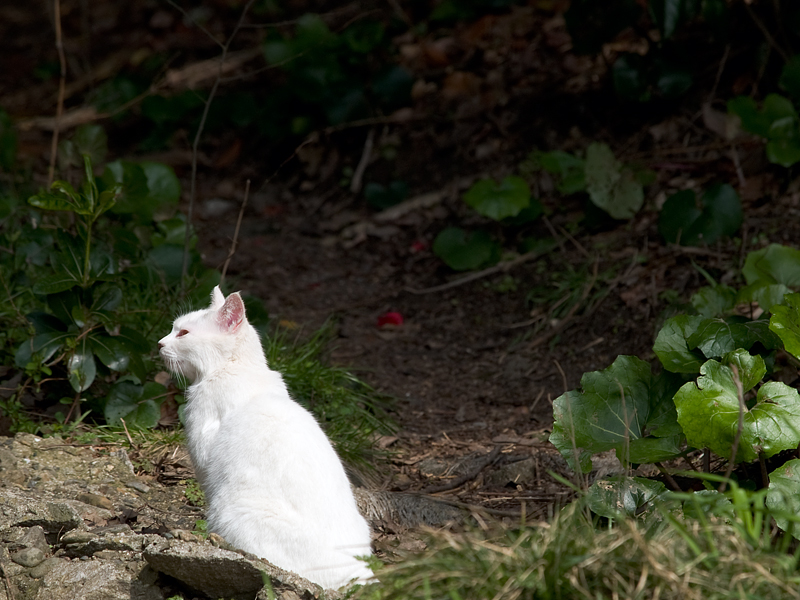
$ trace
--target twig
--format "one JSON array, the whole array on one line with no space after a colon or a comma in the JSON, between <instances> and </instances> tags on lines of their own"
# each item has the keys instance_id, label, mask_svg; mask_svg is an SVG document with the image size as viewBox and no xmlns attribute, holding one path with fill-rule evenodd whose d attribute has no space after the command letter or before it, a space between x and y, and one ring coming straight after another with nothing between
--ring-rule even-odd
<instances>
[{"instance_id":1,"label":"twig","mask_svg":"<svg viewBox=\"0 0 800 600\"><path fill-rule=\"evenodd\" d=\"M542 256L540 252L531 251L520 256L512 260L503 262L483 270L475 272L441 285L420 289L406 287L404 291L417 295L433 293L451 289L476 280L501 272L505 272L518 265Z\"/></svg>"},{"instance_id":2,"label":"twig","mask_svg":"<svg viewBox=\"0 0 800 600\"><path fill-rule=\"evenodd\" d=\"M672 488L675 491L682 492L683 490L679 485L665 468L662 463L658 462L654 462L654 464L658 469Z\"/></svg>"},{"instance_id":3,"label":"twig","mask_svg":"<svg viewBox=\"0 0 800 600\"><path fill-rule=\"evenodd\" d=\"M50 162L48 174L48 188L52 183L54 178L61 116L63 111L66 77L66 62L63 44L61 22L61 17L60 0L54 0L54 16L56 39L56 48L58 53L60 68L60 74L56 116L51 143Z\"/></svg>"},{"instance_id":4,"label":"twig","mask_svg":"<svg viewBox=\"0 0 800 600\"><path fill-rule=\"evenodd\" d=\"M229 252L222 269L219 286L223 286L228 266L237 249L239 233L244 211L248 200L251 181L247 178L244 196L239 212L232 242Z\"/></svg>"},{"instance_id":5,"label":"twig","mask_svg":"<svg viewBox=\"0 0 800 600\"><path fill-rule=\"evenodd\" d=\"M131 448L135 448L135 445L129 432L126 424L124 419L120 418L122 425Z\"/></svg>"},{"instance_id":6,"label":"twig","mask_svg":"<svg viewBox=\"0 0 800 600\"><path fill-rule=\"evenodd\" d=\"M168 4L169 4L183 14L185 18L189 20L199 29L211 40L222 48L224 53L226 47L216 37L198 22L189 15L182 7L172 0L167 0ZM245 12L247 9L245 7Z\"/></svg>"},{"instance_id":7,"label":"twig","mask_svg":"<svg viewBox=\"0 0 800 600\"><path fill-rule=\"evenodd\" d=\"M557 359L553 359L553 361L558 370L561 375L565 394L569 391L566 374Z\"/></svg>"},{"instance_id":8,"label":"twig","mask_svg":"<svg viewBox=\"0 0 800 600\"><path fill-rule=\"evenodd\" d=\"M591 259L592 257L590 254L576 238L571 234L563 227L559 225L559 228L561 231L573 244L585 257Z\"/></svg>"},{"instance_id":9,"label":"twig","mask_svg":"<svg viewBox=\"0 0 800 600\"><path fill-rule=\"evenodd\" d=\"M546 226L557 243L562 253L566 252L565 246L564 246L563 242L553 226L549 219L546 215L542 215L542 218Z\"/></svg>"},{"instance_id":10,"label":"twig","mask_svg":"<svg viewBox=\"0 0 800 600\"><path fill-rule=\"evenodd\" d=\"M729 56L731 47L730 44L726 44L725 49L718 68L712 89L708 97L707 103L711 103L714 99L719 83L727 61Z\"/></svg>"},{"instance_id":11,"label":"twig","mask_svg":"<svg viewBox=\"0 0 800 600\"><path fill-rule=\"evenodd\" d=\"M361 191L363 176L370 161L374 144L375 129L371 128L368 133L365 141L361 157L355 170L351 181L350 190L352 193L357 194Z\"/></svg>"},{"instance_id":12,"label":"twig","mask_svg":"<svg viewBox=\"0 0 800 600\"><path fill-rule=\"evenodd\" d=\"M181 276L181 293L185 292L186 278L188 268L189 248L194 204L196 196L197 157L199 144L211 104L219 86L225 61L230 45L241 27L246 15L254 0L248 0L233 31L224 46L219 62L218 74L213 86L205 103L204 109L194 140L192 150L192 163L189 206L187 212L187 216Z\"/></svg>"},{"instance_id":13,"label":"twig","mask_svg":"<svg viewBox=\"0 0 800 600\"><path fill-rule=\"evenodd\" d=\"M744 5L746 10L771 47L779 53L785 62L789 61L790 57L777 43L770 33L768 29L755 13L749 4L745 1Z\"/></svg>"},{"instance_id":14,"label":"twig","mask_svg":"<svg viewBox=\"0 0 800 600\"><path fill-rule=\"evenodd\" d=\"M479 460L470 472L460 477L454 479L446 483L425 488L420 492L426 494L434 494L454 489L475 478L488 466L496 460L503 446L497 445L487 454Z\"/></svg>"},{"instance_id":15,"label":"twig","mask_svg":"<svg viewBox=\"0 0 800 600\"><path fill-rule=\"evenodd\" d=\"M720 486L719 492L724 493L729 479L732 473L738 448L743 431L745 404L743 396L743 389L737 365L730 365L733 375L733 379L736 386L739 407L738 414L737 431L733 441L731 454L725 474L725 479Z\"/></svg>"}]
</instances>

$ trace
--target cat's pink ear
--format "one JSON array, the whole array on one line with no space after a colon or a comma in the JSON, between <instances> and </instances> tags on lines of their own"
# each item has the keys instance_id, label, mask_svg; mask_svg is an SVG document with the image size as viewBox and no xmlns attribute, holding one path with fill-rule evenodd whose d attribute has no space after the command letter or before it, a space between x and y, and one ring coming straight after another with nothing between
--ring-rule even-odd
<instances>
[{"instance_id":1,"label":"cat's pink ear","mask_svg":"<svg viewBox=\"0 0 800 600\"><path fill-rule=\"evenodd\" d=\"M217 309L223 306L225 299L219 287L220 286L215 286L211 294L211 308L215 308Z\"/></svg>"},{"instance_id":2,"label":"cat's pink ear","mask_svg":"<svg viewBox=\"0 0 800 600\"><path fill-rule=\"evenodd\" d=\"M217 321L220 327L224 332L231 333L235 332L239 327L245 318L245 308L241 297L238 292L229 295L222 305L217 315Z\"/></svg>"}]
</instances>

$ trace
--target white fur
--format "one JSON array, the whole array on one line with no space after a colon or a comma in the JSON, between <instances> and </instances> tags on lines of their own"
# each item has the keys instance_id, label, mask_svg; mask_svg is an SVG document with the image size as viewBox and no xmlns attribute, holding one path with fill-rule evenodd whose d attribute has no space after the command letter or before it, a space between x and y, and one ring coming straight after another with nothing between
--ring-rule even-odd
<instances>
[{"instance_id":1,"label":"white fur","mask_svg":"<svg viewBox=\"0 0 800 600\"><path fill-rule=\"evenodd\" d=\"M171 333L159 341L160 352L170 369L187 377L193 383L188 387L185 420L188 445L198 480L206 495L208 530L217 533L234 546L264 558L278 566L297 573L326 588L336 589L355 579L363 583L373 575L363 562L354 557L370 555L370 529L358 510L342 464L314 417L291 398L279 373L269 370L257 332L247 321L239 294L231 294L226 300L216 287L210 307L176 318Z\"/></svg>"}]
</instances>

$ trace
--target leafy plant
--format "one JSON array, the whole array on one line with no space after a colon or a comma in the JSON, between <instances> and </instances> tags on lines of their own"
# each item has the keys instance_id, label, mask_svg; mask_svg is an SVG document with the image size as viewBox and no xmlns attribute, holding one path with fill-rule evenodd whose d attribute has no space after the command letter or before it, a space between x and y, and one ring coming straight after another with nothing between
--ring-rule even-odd
<instances>
[{"instance_id":1,"label":"leafy plant","mask_svg":"<svg viewBox=\"0 0 800 600\"><path fill-rule=\"evenodd\" d=\"M729 184L716 184L706 189L698 202L697 196L693 190L684 190L671 195L664 204L659 215L659 231L666 241L692 247L701 243L711 245L722 237L732 235L740 229L743 217L741 203L738 195Z\"/></svg>"},{"instance_id":2,"label":"leafy plant","mask_svg":"<svg viewBox=\"0 0 800 600\"><path fill-rule=\"evenodd\" d=\"M800 285L795 273L800 266L800 252L775 245L748 254L743 272L748 285L737 294L733 289L716 284L699 291L691 300L701 315L680 314L667 320L655 339L654 350L665 371L654 377L648 364L638 359L621 356L606 370L585 374L581 381L583 391L571 391L554 400L555 421L551 440L574 469L587 472L591 469L591 455L613 448L623 464L660 461L680 456L693 448L707 448L731 462L763 460L800 444L800 398L796 390L777 380L762 382L774 363L774 351L783 347L795 354L800 348L800 294L789 294L777 299L775 290L759 294L780 285L779 291ZM773 313L771 319L752 319L732 313L737 303L762 300Z\"/></svg>"},{"instance_id":3,"label":"leafy plant","mask_svg":"<svg viewBox=\"0 0 800 600\"><path fill-rule=\"evenodd\" d=\"M439 233L433 243L433 252L451 268L458 271L473 270L497 262L500 254L500 247L485 231L468 232L458 227L449 227Z\"/></svg>"}]
</instances>

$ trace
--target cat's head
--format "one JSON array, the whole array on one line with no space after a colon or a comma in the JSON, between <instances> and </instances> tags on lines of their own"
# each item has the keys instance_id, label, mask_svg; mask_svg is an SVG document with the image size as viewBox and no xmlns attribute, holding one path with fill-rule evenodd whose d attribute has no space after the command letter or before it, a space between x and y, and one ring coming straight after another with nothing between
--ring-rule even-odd
<instances>
[{"instance_id":1,"label":"cat's head","mask_svg":"<svg viewBox=\"0 0 800 600\"><path fill-rule=\"evenodd\" d=\"M230 294L226 299L218 286L212 291L210 307L180 316L174 321L172 331L158 342L160 354L171 371L184 376L190 381L195 381L222 368L232 360L255 359L254 353L263 357L258 335L246 319L244 303L238 292Z\"/></svg>"}]
</instances>

